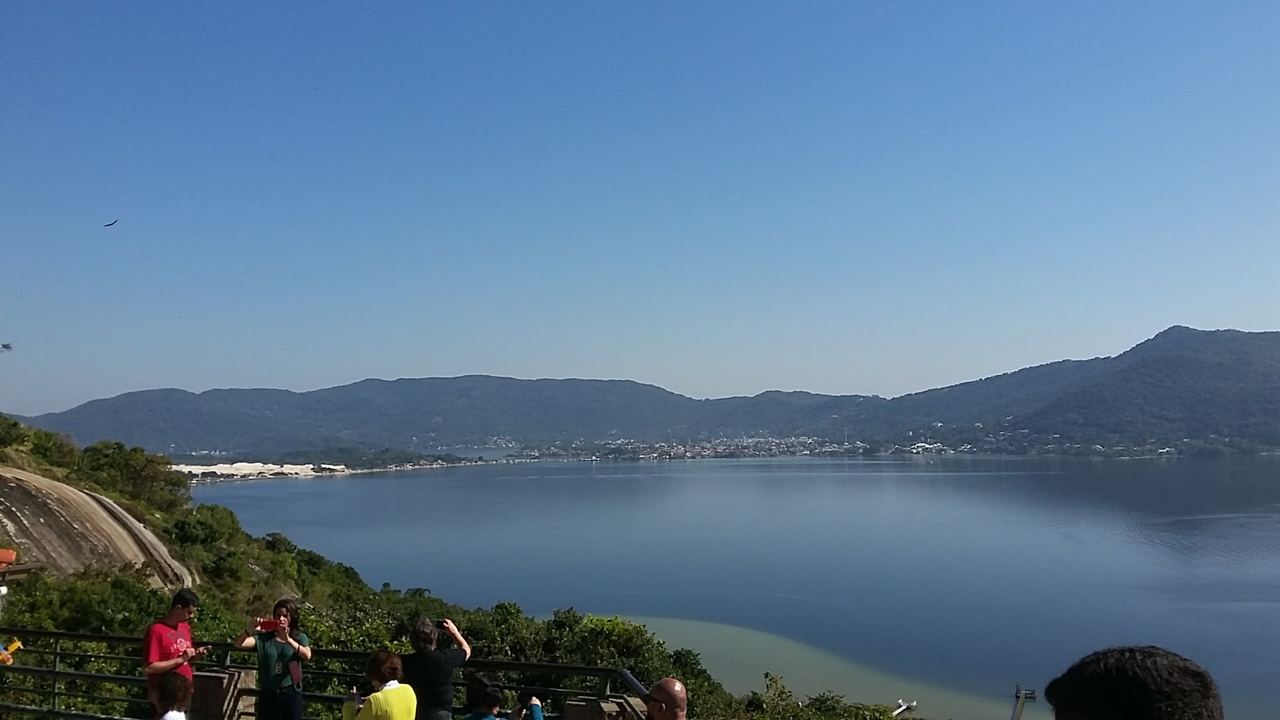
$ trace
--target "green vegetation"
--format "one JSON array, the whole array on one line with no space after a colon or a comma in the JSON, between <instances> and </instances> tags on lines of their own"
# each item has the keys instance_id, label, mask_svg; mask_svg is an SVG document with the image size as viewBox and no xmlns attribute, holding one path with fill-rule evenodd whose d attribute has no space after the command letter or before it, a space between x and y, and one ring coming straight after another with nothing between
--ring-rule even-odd
<instances>
[{"instance_id":1,"label":"green vegetation","mask_svg":"<svg viewBox=\"0 0 1280 720\"><path fill-rule=\"evenodd\" d=\"M888 444L912 445L924 436L957 448L964 444L988 453L1133 454L1133 448L1176 448L1181 454L1250 452L1280 447L1280 333L1208 332L1175 326L1115 357L1062 361L896 398L769 392L750 397L697 400L631 381L527 380L481 376L367 381L304 393L275 390L218 390L195 394L178 390L153 390L131 393L36 418L34 423L88 440L109 437L155 449L241 453L262 461L309 448L363 448L355 453L426 453L443 446L490 444L545 446L560 442L602 442L624 438L649 442L745 437L811 437L862 442L875 448ZM305 453L305 462L321 461L315 453Z\"/></svg>"},{"instance_id":2,"label":"green vegetation","mask_svg":"<svg viewBox=\"0 0 1280 720\"><path fill-rule=\"evenodd\" d=\"M735 698L704 669L696 652L669 648L642 626L620 618L591 617L567 608L546 619L530 618L514 603L501 602L488 609L462 609L433 596L425 589L369 588L354 569L298 547L281 534L252 538L229 509L208 505L191 508L188 484L182 475L169 471L167 459L116 443L99 443L81 450L59 436L0 417L0 461L107 494L123 504L169 544L172 552L200 578L201 607L193 631L199 641L229 640L243 629L249 617L267 614L277 598L294 594L306 600L302 623L316 647L367 651L383 647L408 652L408 632L417 617L452 617L481 658L624 667L646 683L668 675L682 678L691 689L691 717L713 720L782 720L786 718L849 720L885 720L889 709L851 704L832 694L817 695L802 707L777 678L767 677L765 692ZM4 607L4 625L136 637L168 608L169 594L150 587L143 572L127 569L100 569L64 579L41 571L14 585ZM136 674L136 662L79 659L70 667ZM566 685L562 679L531 674L510 680L533 686ZM18 682L0 673L0 696L22 697ZM309 690L343 694L342 680L333 679L328 686L312 681ZM331 661L319 661L314 668L355 671ZM75 709L105 710L81 698Z\"/></svg>"},{"instance_id":3,"label":"green vegetation","mask_svg":"<svg viewBox=\"0 0 1280 720\"><path fill-rule=\"evenodd\" d=\"M39 473L70 485L102 494L113 499L137 518L151 526L156 519L188 509L190 500L189 481L185 476L171 470L168 458L150 454L138 447L129 448L118 442L102 441L81 449L63 437L51 431L29 427L0 415L0 462Z\"/></svg>"}]
</instances>

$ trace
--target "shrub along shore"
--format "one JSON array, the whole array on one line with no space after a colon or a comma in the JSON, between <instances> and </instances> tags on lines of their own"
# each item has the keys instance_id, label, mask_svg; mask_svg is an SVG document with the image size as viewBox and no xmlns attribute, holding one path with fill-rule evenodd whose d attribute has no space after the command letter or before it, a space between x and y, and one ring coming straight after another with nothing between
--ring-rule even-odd
<instances>
[{"instance_id":1,"label":"shrub along shore","mask_svg":"<svg viewBox=\"0 0 1280 720\"><path fill-rule=\"evenodd\" d=\"M762 690L735 697L704 668L697 653L687 649L672 649L639 624L620 618L594 617L566 608L545 619L533 619L512 602L499 602L490 608L462 608L433 596L427 588L370 588L353 568L299 547L278 532L255 538L243 530L232 510L211 504L192 507L188 476L172 470L167 458L109 441L79 448L62 437L0 416L0 462L112 498L165 542L175 557L199 577L200 612L192 632L199 640L216 641L236 637L249 617L266 616L277 599L295 595L304 601L303 624L315 647L371 651L382 647L408 653L408 632L417 617L452 617L479 657L537 662L624 667L646 684L664 676L677 676L690 687L690 717L711 720L820 720L888 720L890 708L852 703L831 692L799 699L775 676L765 676ZM169 593L152 588L143 571L123 567L96 569L65 578L39 571L10 588L0 625L137 637L168 608ZM0 526L0 547L15 546ZM310 690L339 693L345 689L312 686Z\"/></svg>"}]
</instances>

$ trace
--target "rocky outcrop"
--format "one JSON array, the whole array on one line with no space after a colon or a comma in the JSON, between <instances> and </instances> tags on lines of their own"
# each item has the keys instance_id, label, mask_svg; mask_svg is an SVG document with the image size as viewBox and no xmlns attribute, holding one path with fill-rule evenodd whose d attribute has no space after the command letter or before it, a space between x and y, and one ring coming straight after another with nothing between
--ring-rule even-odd
<instances>
[{"instance_id":1,"label":"rocky outcrop","mask_svg":"<svg viewBox=\"0 0 1280 720\"><path fill-rule=\"evenodd\" d=\"M0 465L0 531L15 542L25 562L40 562L57 573L68 574L99 566L113 567L125 564L146 568L157 587L173 588L190 586L193 581L191 573L173 558L165 546L153 533L109 499L29 472Z\"/></svg>"}]
</instances>

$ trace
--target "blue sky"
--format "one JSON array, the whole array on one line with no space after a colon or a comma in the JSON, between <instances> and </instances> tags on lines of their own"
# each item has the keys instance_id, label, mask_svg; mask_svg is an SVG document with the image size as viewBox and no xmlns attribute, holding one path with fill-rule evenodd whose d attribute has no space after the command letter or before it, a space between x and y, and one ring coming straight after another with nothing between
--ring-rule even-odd
<instances>
[{"instance_id":1,"label":"blue sky","mask_svg":"<svg viewBox=\"0 0 1280 720\"><path fill-rule=\"evenodd\" d=\"M1060 359L1113 355L1169 326L1280 330L1280 3L751 3L310 3L305 10L268 3L2 3L0 11L0 339L15 348L0 357L0 410L30 415L143 388L279 387L302 390L379 378L487 373L523 377L630 378L701 398L774 390L897 395Z\"/></svg>"}]
</instances>

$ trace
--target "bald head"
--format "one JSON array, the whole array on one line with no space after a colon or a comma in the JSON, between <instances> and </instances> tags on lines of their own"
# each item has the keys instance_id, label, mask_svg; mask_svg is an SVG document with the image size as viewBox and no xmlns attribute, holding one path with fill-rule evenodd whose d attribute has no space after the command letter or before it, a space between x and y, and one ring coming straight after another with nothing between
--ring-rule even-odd
<instances>
[{"instance_id":1,"label":"bald head","mask_svg":"<svg viewBox=\"0 0 1280 720\"><path fill-rule=\"evenodd\" d=\"M687 692L683 683L673 678L664 678L653 685L644 698L647 708L649 718L683 718L687 711Z\"/></svg>"}]
</instances>

